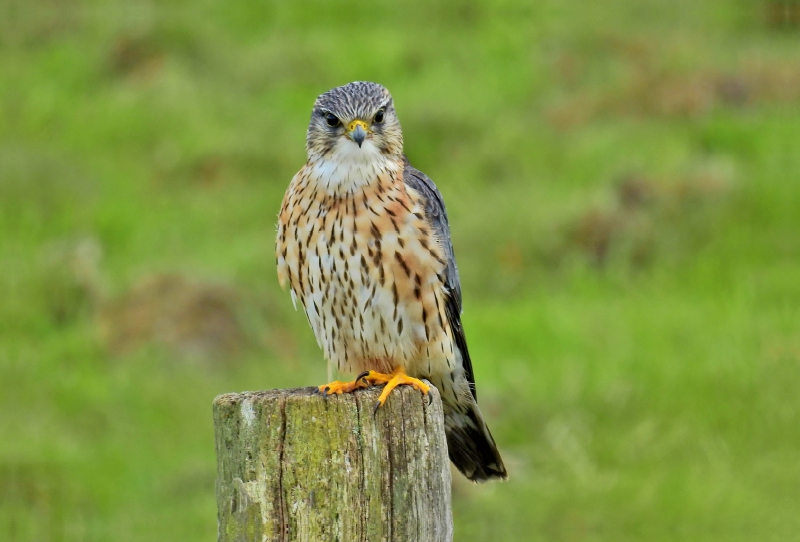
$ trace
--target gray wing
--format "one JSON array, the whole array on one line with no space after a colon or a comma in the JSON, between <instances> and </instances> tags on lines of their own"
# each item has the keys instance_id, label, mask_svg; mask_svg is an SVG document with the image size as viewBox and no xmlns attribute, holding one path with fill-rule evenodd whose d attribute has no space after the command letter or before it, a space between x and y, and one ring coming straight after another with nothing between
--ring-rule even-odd
<instances>
[{"instance_id":1,"label":"gray wing","mask_svg":"<svg viewBox=\"0 0 800 542\"><path fill-rule=\"evenodd\" d=\"M420 194L422 198L426 217L435 232L445 253L447 263L444 273L445 301L445 310L457 347L461 351L463 367L474 399L477 400L473 370L461 321L462 301L460 282L452 244L446 210L441 194L431 179L411 165L405 157L405 163L403 179L406 184Z\"/></svg>"}]
</instances>

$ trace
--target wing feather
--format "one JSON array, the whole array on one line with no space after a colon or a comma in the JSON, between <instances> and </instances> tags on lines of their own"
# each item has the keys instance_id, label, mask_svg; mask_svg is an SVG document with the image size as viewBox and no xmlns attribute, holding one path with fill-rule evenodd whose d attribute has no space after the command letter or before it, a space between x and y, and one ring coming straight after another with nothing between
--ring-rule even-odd
<instances>
[{"instance_id":1,"label":"wing feather","mask_svg":"<svg viewBox=\"0 0 800 542\"><path fill-rule=\"evenodd\" d=\"M477 401L473 370L461 321L462 301L460 282L453 248L445 205L441 195L433 181L423 173L412 166L406 158L403 179L405 184L420 194L424 202L425 214L427 220L435 233L446 257L446 266L444 271L445 307L446 316L454 337L456 346L461 353L463 366L473 396Z\"/></svg>"}]
</instances>

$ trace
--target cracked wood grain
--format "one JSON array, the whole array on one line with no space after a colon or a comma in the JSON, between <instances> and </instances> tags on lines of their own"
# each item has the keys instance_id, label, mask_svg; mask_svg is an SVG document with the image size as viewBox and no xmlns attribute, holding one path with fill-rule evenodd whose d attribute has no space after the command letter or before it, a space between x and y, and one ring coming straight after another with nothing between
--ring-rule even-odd
<instances>
[{"instance_id":1,"label":"cracked wood grain","mask_svg":"<svg viewBox=\"0 0 800 542\"><path fill-rule=\"evenodd\" d=\"M225 394L216 398L213 405L217 459L218 541L223 542L356 541L452 541L451 480L440 397L435 388L431 388L430 400L409 386L394 389L385 405L374 412L381 388L368 389L349 394L326 397L314 392L315 388Z\"/></svg>"}]
</instances>

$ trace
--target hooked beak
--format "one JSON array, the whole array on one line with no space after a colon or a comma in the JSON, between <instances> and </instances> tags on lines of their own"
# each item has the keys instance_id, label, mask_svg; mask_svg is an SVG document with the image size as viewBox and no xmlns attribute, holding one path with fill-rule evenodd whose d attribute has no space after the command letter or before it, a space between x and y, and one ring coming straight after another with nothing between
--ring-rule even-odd
<instances>
[{"instance_id":1,"label":"hooked beak","mask_svg":"<svg viewBox=\"0 0 800 542\"><path fill-rule=\"evenodd\" d=\"M347 128L347 134L352 140L358 144L359 148L361 147L363 142L369 133L369 129L367 125L364 121L359 120L355 120L350 123Z\"/></svg>"}]
</instances>

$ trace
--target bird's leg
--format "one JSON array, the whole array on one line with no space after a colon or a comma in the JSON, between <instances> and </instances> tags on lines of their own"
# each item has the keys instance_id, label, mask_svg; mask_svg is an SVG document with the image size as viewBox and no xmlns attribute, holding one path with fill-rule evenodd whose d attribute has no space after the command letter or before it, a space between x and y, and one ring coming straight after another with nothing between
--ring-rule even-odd
<instances>
[{"instance_id":1,"label":"bird's leg","mask_svg":"<svg viewBox=\"0 0 800 542\"><path fill-rule=\"evenodd\" d=\"M371 385L380 385L387 384L392 378L394 373L390 374L381 373L373 370L369 370L361 373L357 378L362 379Z\"/></svg>"},{"instance_id":2,"label":"bird's leg","mask_svg":"<svg viewBox=\"0 0 800 542\"><path fill-rule=\"evenodd\" d=\"M394 374L385 374L370 370L361 373L351 382L334 381L327 384L324 384L318 387L319 391L328 395L333 394L349 393L353 391L375 385L380 385L388 383Z\"/></svg>"},{"instance_id":3,"label":"bird's leg","mask_svg":"<svg viewBox=\"0 0 800 542\"><path fill-rule=\"evenodd\" d=\"M390 393L394 388L400 385L410 385L427 396L430 386L418 379L408 376L402 367L398 367L389 375L378 373L373 374L371 379L377 383L381 383L385 382L385 386L379 398L376 409L384 404ZM366 380L370 375L364 377Z\"/></svg>"},{"instance_id":4,"label":"bird's leg","mask_svg":"<svg viewBox=\"0 0 800 542\"><path fill-rule=\"evenodd\" d=\"M318 386L318 391L327 395L335 394L350 393L358 389L365 388L370 385L359 375L353 382L347 382L335 381Z\"/></svg>"},{"instance_id":5,"label":"bird's leg","mask_svg":"<svg viewBox=\"0 0 800 542\"><path fill-rule=\"evenodd\" d=\"M408 376L402 367L399 367L389 374L381 373L374 371L365 371L360 374L351 382L334 381L318 387L319 391L327 395L335 394L350 393L356 390L368 387L372 385L386 385L379 398L376 409L384 404L390 393L394 388L400 385L410 385L424 394L428 394L430 386L418 379Z\"/></svg>"}]
</instances>

